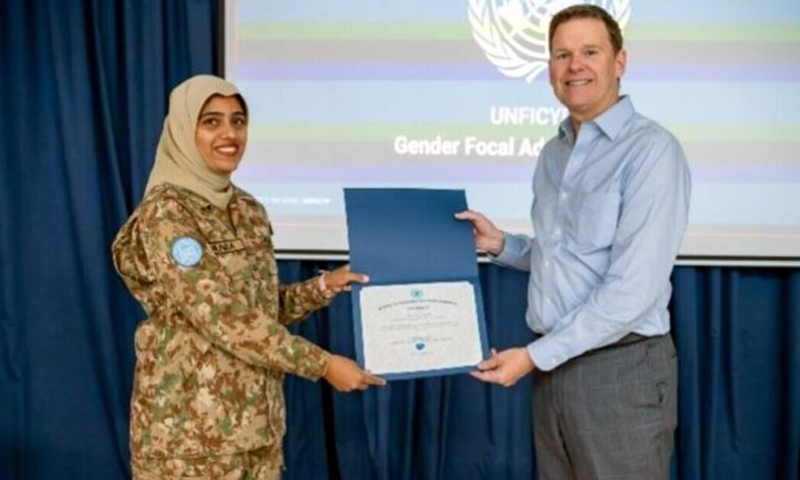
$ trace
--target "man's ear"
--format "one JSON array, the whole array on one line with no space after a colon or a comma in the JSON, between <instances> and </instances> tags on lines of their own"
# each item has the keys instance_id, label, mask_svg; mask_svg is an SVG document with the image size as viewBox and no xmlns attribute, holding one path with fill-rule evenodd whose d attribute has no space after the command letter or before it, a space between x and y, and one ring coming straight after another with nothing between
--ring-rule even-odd
<instances>
[{"instance_id":1,"label":"man's ear","mask_svg":"<svg viewBox=\"0 0 800 480\"><path fill-rule=\"evenodd\" d=\"M615 73L618 80L624 75L626 67L627 59L627 53L625 49L621 49L616 55L615 60Z\"/></svg>"}]
</instances>

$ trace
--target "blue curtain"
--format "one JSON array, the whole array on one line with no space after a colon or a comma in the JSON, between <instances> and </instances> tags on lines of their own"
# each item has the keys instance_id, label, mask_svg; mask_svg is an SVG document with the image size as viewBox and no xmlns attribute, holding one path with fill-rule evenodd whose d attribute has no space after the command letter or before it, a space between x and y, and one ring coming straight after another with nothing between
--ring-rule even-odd
<instances>
[{"instance_id":1,"label":"blue curtain","mask_svg":"<svg viewBox=\"0 0 800 480\"><path fill-rule=\"evenodd\" d=\"M0 295L0 479L122 479L128 477L127 421L133 364L132 333L143 314L113 272L108 251L115 232L140 200L164 117L169 89L192 74L214 71L218 2L203 0L7 0L0 3ZM678 267L674 274L673 322L680 363L680 421L673 473L675 479L800 479L800 270ZM394 383L385 389L342 396L323 384L291 378L286 381L289 432L286 438L287 480L361 479L528 480L536 475L531 434L530 378L510 389L482 385L465 375ZM525 275L486 264L481 271L490 341L497 349L524 344L532 337L523 322ZM331 307L296 327L297 332L336 352L352 357L354 350L349 298L341 295ZM305 278L334 263L290 261L279 264L283 281Z\"/></svg>"},{"instance_id":2,"label":"blue curtain","mask_svg":"<svg viewBox=\"0 0 800 480\"><path fill-rule=\"evenodd\" d=\"M168 91L191 74L213 71L217 2L206 0L3 0L0 9L0 288L0 479L124 479L128 471L127 422L133 362L132 332L141 313L112 270L109 257L111 238L141 197L166 111Z\"/></svg>"},{"instance_id":3,"label":"blue curtain","mask_svg":"<svg viewBox=\"0 0 800 480\"><path fill-rule=\"evenodd\" d=\"M795 269L719 268L697 268L683 267L673 273L674 294L672 304L674 333L679 354L679 427L676 452L678 478L739 480L762 479L800 479L800 271Z\"/></svg>"}]
</instances>

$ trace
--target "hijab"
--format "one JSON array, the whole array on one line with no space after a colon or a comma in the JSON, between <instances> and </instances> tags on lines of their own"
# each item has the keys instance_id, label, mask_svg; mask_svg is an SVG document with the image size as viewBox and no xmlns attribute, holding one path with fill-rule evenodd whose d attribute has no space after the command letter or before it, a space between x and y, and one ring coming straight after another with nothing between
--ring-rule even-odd
<instances>
[{"instance_id":1,"label":"hijab","mask_svg":"<svg viewBox=\"0 0 800 480\"><path fill-rule=\"evenodd\" d=\"M243 109L247 110L239 91L232 83L211 75L199 75L190 78L173 89L170 95L169 109L157 149L154 163L145 191L145 196L156 186L165 183L174 184L199 194L221 209L226 210L234 190L229 174L216 173L207 166L196 145L195 135L200 112L208 99L214 95L230 96L237 95L242 103Z\"/></svg>"}]
</instances>

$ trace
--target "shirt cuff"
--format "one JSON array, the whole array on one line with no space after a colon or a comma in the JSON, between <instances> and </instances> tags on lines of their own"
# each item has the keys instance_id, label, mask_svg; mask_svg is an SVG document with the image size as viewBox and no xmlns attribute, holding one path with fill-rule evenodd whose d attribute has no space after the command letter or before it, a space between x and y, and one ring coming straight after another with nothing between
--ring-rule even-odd
<instances>
[{"instance_id":1,"label":"shirt cuff","mask_svg":"<svg viewBox=\"0 0 800 480\"><path fill-rule=\"evenodd\" d=\"M526 243L531 240L523 238L504 232L504 248L497 256L489 254L490 259L494 263L519 269L526 269L530 266L524 260L523 253L528 246Z\"/></svg>"},{"instance_id":2,"label":"shirt cuff","mask_svg":"<svg viewBox=\"0 0 800 480\"><path fill-rule=\"evenodd\" d=\"M545 335L527 346L527 350L537 369L543 371L550 371L561 365L571 359L570 354L549 335Z\"/></svg>"}]
</instances>

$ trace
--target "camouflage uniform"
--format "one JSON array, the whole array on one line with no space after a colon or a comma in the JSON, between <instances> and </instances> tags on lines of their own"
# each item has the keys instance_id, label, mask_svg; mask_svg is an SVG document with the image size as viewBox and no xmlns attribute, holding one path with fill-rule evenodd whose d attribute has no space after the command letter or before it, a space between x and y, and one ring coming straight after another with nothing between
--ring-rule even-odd
<instances>
[{"instance_id":1,"label":"camouflage uniform","mask_svg":"<svg viewBox=\"0 0 800 480\"><path fill-rule=\"evenodd\" d=\"M325 372L330 354L303 338L290 334L285 327L330 302L314 279L286 286L279 286L270 228L265 210L251 195L237 189L229 205L230 216L190 190L165 183L153 189L119 232L112 248L115 266L133 295L142 303L149 317L136 330L135 345L137 358L131 412L130 444L135 478L240 478L273 478L283 465L282 440L285 430L285 409L282 386L284 371L315 381ZM172 247L181 238L202 247L202 255L194 266L180 266Z\"/></svg>"}]
</instances>

